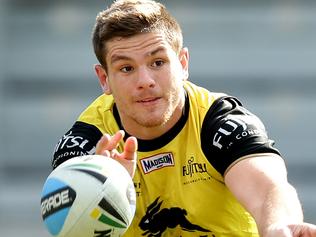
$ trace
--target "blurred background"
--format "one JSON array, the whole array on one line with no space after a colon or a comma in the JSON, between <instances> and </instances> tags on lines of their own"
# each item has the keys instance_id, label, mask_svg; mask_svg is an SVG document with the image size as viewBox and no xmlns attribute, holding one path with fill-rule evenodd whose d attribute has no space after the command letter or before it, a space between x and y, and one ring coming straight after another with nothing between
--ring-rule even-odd
<instances>
[{"instance_id":1,"label":"blurred background","mask_svg":"<svg viewBox=\"0 0 316 237\"><path fill-rule=\"evenodd\" d=\"M14 237L49 236L42 223L40 216L40 195L42 186L51 169L50 162L53 149L59 138L72 124L84 108L101 92L92 65L96 63L91 44L91 33L96 14L107 6L111 1L61 0L50 1L30 0L0 0L0 179L0 224L1 236ZM316 123L316 0L273 0L255 1L235 0L201 1L173 0L163 2L175 16L182 26L186 45L190 51L190 80L204 86L213 91L220 91L239 97L250 110L262 118L270 135L285 157L289 172L289 180L296 186L304 208L306 221L316 223L316 173L315 142Z\"/></svg>"}]
</instances>

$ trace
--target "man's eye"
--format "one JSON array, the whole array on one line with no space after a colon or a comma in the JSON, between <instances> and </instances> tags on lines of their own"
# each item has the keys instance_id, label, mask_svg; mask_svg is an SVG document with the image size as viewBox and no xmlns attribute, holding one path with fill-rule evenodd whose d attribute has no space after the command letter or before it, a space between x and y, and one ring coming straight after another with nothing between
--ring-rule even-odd
<instances>
[{"instance_id":1,"label":"man's eye","mask_svg":"<svg viewBox=\"0 0 316 237\"><path fill-rule=\"evenodd\" d=\"M159 67L163 66L164 62L163 60L158 60L154 61L155 62L151 65L154 67Z\"/></svg>"},{"instance_id":2,"label":"man's eye","mask_svg":"<svg viewBox=\"0 0 316 237\"><path fill-rule=\"evenodd\" d=\"M133 71L133 67L129 66L124 66L126 67L123 67L119 70L122 72L127 73Z\"/></svg>"}]
</instances>

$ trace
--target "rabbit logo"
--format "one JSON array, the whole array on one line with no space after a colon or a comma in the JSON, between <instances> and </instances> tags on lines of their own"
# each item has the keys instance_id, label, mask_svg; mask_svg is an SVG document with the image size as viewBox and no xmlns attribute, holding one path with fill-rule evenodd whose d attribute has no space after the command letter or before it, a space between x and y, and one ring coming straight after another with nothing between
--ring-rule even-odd
<instances>
[{"instance_id":1,"label":"rabbit logo","mask_svg":"<svg viewBox=\"0 0 316 237\"><path fill-rule=\"evenodd\" d=\"M149 205L144 216L139 223L139 227L144 231L143 236L154 237L160 237L167 228L174 228L180 226L182 230L190 232L200 231L203 232L211 232L211 231L203 228L195 224L192 224L186 217L187 211L178 207L164 208L160 210L163 201L159 201L159 196L153 203ZM213 234L210 236L215 237Z\"/></svg>"}]
</instances>

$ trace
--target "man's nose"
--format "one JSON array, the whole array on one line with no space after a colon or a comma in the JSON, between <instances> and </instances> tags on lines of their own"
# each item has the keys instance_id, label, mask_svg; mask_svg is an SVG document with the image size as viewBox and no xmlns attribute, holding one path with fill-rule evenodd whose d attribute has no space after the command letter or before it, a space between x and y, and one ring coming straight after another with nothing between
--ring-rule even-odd
<instances>
[{"instance_id":1,"label":"man's nose","mask_svg":"<svg viewBox=\"0 0 316 237\"><path fill-rule=\"evenodd\" d=\"M155 81L153 75L153 74L149 68L144 66L140 67L139 66L138 72L137 87L141 89L146 88L154 87L155 85Z\"/></svg>"}]
</instances>

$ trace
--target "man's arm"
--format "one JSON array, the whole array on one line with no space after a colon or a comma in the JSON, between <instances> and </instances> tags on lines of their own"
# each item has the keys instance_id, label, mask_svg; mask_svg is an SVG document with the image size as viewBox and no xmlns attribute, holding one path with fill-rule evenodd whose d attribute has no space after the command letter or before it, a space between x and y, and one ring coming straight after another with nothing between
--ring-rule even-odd
<instances>
[{"instance_id":1,"label":"man's arm","mask_svg":"<svg viewBox=\"0 0 316 237\"><path fill-rule=\"evenodd\" d=\"M101 132L96 126L89 124L83 122L77 121L68 132L64 135L62 137L57 144L55 148L52 161L52 166L54 170L58 165L59 165L69 159L74 157L86 155L95 153L96 145L99 140L102 136Z\"/></svg>"},{"instance_id":2,"label":"man's arm","mask_svg":"<svg viewBox=\"0 0 316 237\"><path fill-rule=\"evenodd\" d=\"M137 149L137 141L135 137L128 137L124 143L123 151L121 153L117 150L118 144L122 141L125 134L124 131L117 131L114 135L106 134L103 135L99 129L96 126L82 122L77 121L72 127L59 141L55 148L54 155L52 162L53 169L65 161L74 157L88 155L88 154L93 155L93 154L102 155L115 159L121 163L127 170L132 178L134 175L136 167Z\"/></svg>"},{"instance_id":3,"label":"man's arm","mask_svg":"<svg viewBox=\"0 0 316 237\"><path fill-rule=\"evenodd\" d=\"M252 215L257 223L260 234L265 237L307 237L312 236L316 237L316 226L311 224L304 223L302 211L295 189L287 182L287 172L279 151L273 147L273 141L269 139L262 123L259 118L254 115L244 108L236 98L228 97L222 97L215 101L209 110L203 122L201 137L203 151L209 161L218 172L223 175L227 186L240 202Z\"/></svg>"},{"instance_id":4,"label":"man's arm","mask_svg":"<svg viewBox=\"0 0 316 237\"><path fill-rule=\"evenodd\" d=\"M316 227L309 224L303 223L303 215L301 206L295 189L288 182L286 168L283 159L276 154L270 153L249 155L238 161L227 170L225 174L225 182L227 186L240 202L253 216L257 224L260 236L265 237L281 237L316 236Z\"/></svg>"}]
</instances>

